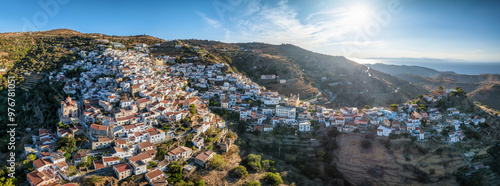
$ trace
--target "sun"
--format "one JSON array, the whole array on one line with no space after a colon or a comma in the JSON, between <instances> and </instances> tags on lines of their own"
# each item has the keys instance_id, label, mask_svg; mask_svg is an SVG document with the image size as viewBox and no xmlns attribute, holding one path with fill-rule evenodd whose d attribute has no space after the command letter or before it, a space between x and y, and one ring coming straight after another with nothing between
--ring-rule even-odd
<instances>
[{"instance_id":1,"label":"sun","mask_svg":"<svg viewBox=\"0 0 500 186\"><path fill-rule=\"evenodd\" d=\"M351 6L347 11L345 15L346 20L350 25L355 26L361 26L365 24L370 20L370 16L371 12L370 9L363 5L357 4L358 5Z\"/></svg>"}]
</instances>

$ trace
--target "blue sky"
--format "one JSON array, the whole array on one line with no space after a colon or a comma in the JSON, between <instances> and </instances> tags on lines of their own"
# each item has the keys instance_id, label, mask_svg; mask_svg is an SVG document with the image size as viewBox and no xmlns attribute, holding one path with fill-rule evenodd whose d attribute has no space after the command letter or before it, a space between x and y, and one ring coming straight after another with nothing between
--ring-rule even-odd
<instances>
[{"instance_id":1,"label":"blue sky","mask_svg":"<svg viewBox=\"0 0 500 186\"><path fill-rule=\"evenodd\" d=\"M228 42L250 42L255 41L275 44L290 43L317 52L334 55L343 55L354 59L367 58L432 58L462 60L484 62L500 62L500 1L466 0L369 0L322 1L278 0L265 1L253 0L210 0L183 2L169 1L87 1L65 0L41 0L39 1L4 1L0 3L0 32L10 32L67 28L86 33L102 33L110 35L129 35L146 34L169 40L174 39L204 39Z\"/></svg>"}]
</instances>

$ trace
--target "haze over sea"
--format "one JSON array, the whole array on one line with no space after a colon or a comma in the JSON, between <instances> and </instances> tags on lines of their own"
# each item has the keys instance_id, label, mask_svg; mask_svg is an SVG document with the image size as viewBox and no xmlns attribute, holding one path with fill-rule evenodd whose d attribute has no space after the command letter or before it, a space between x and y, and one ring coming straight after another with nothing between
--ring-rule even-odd
<instances>
[{"instance_id":1,"label":"haze over sea","mask_svg":"<svg viewBox=\"0 0 500 186\"><path fill-rule=\"evenodd\" d=\"M371 64L380 63L393 65L397 65L418 66L425 67L433 69L440 71L452 71L459 74L477 75L482 74L500 74L500 62L476 62L450 59L450 60L443 59L421 58L349 58L352 60L359 63L364 64Z\"/></svg>"}]
</instances>

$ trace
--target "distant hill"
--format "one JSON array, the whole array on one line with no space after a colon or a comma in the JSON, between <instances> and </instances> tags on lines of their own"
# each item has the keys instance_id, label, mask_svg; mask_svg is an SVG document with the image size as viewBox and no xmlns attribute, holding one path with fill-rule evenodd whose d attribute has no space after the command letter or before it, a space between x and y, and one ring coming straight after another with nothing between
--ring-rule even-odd
<instances>
[{"instance_id":1,"label":"distant hill","mask_svg":"<svg viewBox=\"0 0 500 186\"><path fill-rule=\"evenodd\" d=\"M366 64L364 65L382 72L387 73L392 75L403 74L410 74L422 76L429 77L441 74L442 72L429 68L425 67L417 66L397 65L393 65L378 63L374 64ZM452 72L446 72L449 73L454 73Z\"/></svg>"}]
</instances>

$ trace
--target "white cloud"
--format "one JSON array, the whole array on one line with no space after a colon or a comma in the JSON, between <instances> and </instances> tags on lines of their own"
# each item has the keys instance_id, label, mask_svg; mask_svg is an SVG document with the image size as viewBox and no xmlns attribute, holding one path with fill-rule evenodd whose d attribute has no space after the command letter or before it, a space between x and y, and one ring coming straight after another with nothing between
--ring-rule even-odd
<instances>
[{"instance_id":1,"label":"white cloud","mask_svg":"<svg viewBox=\"0 0 500 186\"><path fill-rule=\"evenodd\" d=\"M204 21L211 26L215 28L219 28L223 25L220 22L220 21L206 17L203 13L198 12L198 15L201 16Z\"/></svg>"},{"instance_id":2,"label":"white cloud","mask_svg":"<svg viewBox=\"0 0 500 186\"><path fill-rule=\"evenodd\" d=\"M373 41L369 40L363 42L355 41L356 30L360 28L359 20L365 21L366 15L367 9L362 9L364 12L353 15L353 7L341 7L334 9L321 11L308 15L302 20L298 18L298 11L292 8L288 5L288 1L284 0L272 5L264 4L258 0L254 1L249 0L244 4L238 4L238 6L230 7L235 11L227 11L223 17L227 18L223 20L217 20L211 19L200 13L200 16L211 26L225 32L224 37L225 41L236 41L245 42L256 41L272 43L274 44L287 43L298 45L307 49L312 49L327 46L332 47L335 45L366 45L372 47L385 47L384 43L380 41ZM360 17L363 13L365 17Z\"/></svg>"}]
</instances>

